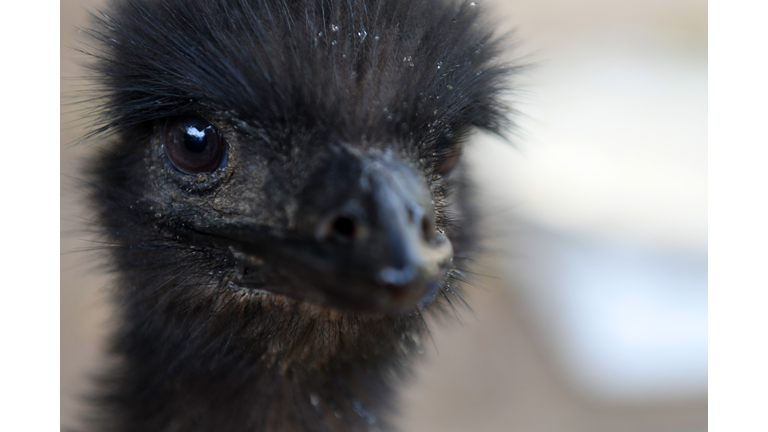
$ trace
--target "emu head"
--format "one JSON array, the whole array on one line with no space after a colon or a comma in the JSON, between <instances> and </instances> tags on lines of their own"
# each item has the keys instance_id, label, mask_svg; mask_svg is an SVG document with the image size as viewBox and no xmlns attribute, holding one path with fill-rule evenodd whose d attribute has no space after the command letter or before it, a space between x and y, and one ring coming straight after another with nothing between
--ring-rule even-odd
<instances>
[{"instance_id":1,"label":"emu head","mask_svg":"<svg viewBox=\"0 0 768 432\"><path fill-rule=\"evenodd\" d=\"M469 246L467 219L456 191L461 188L459 158L464 137L474 128L498 131L504 125L505 109L497 99L511 68L496 61L500 48L474 2L373 0L342 1L338 0L135 0L118 2L98 19L94 49L102 100L98 130L113 137L93 165L94 199L121 274L124 300L146 313L150 321L163 314L176 324L198 313L205 324L212 314L242 325L278 305L311 305L315 313L406 317L428 306L446 286L457 265L455 256Z\"/></svg>"}]
</instances>

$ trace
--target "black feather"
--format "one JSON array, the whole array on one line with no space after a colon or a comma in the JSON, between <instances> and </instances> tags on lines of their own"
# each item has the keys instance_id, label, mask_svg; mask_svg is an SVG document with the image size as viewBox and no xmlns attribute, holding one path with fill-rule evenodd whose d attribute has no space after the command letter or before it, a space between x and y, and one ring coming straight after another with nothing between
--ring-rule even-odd
<instances>
[{"instance_id":1,"label":"black feather","mask_svg":"<svg viewBox=\"0 0 768 432\"><path fill-rule=\"evenodd\" d=\"M440 296L401 313L366 312L326 306L285 295L244 288L242 282L265 278L268 284L295 283L285 271L258 270L230 248L201 240L200 228L221 217L245 216L274 232L303 231L303 221L295 209L314 172L332 161L337 147L394 154L422 176L434 203L436 230L447 233L457 257L471 257L476 244L469 190L461 167L449 175L438 170L473 127L499 133L510 124L501 97L515 68L499 60L502 44L475 3L434 0L122 0L94 18L93 44L87 51L95 57L98 103L92 136L102 136L106 145L91 164L92 198L117 277L114 294L122 325L110 344L116 364L103 378L90 423L96 431L322 431L390 429L388 418L394 408L393 386L409 375L409 361L423 351L423 339L429 335L422 314L452 308L464 260L456 258L441 280ZM231 146L223 168L209 174L183 175L173 169L162 149L162 128L168 118L197 113L215 124Z\"/></svg>"}]
</instances>

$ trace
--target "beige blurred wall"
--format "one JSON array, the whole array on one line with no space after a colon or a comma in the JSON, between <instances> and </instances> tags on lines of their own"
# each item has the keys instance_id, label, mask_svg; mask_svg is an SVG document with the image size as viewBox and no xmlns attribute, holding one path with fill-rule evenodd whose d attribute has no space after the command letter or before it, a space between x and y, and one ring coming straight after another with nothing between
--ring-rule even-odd
<instances>
[{"instance_id":1,"label":"beige blurred wall","mask_svg":"<svg viewBox=\"0 0 768 432\"><path fill-rule=\"evenodd\" d=\"M82 405L80 397L87 393L89 383L87 377L101 366L103 360L100 354L109 314L104 300L99 292L106 284L108 279L98 268L98 256L90 253L80 252L93 246L84 230L88 225L86 209L82 205L82 190L77 182L83 157L90 151L89 146L76 143L82 132L80 116L75 107L67 106L73 93L84 84L76 78L83 76L84 72L73 62L80 58L74 51L78 30L76 26L85 23L86 8L80 1L61 1L61 85L62 99L60 168L61 172L61 226L60 324L61 420L62 427L71 427L78 424L76 419Z\"/></svg>"},{"instance_id":2,"label":"beige blurred wall","mask_svg":"<svg viewBox=\"0 0 768 432\"><path fill-rule=\"evenodd\" d=\"M525 317L525 305L506 281L484 277L475 288L469 287L469 300L474 312L462 311L460 321L432 325L436 348L419 367L419 377L403 394L403 429L413 431L577 431L602 432L698 431L707 429L707 396L669 403L616 404L594 402L578 393L560 376ZM102 291L110 279L99 270L99 254L87 251L93 246L83 228L89 224L77 180L83 158L92 149L89 144L73 145L82 132L79 126L79 113L63 106L61 156L62 189L61 204L61 421L63 426L76 426L78 413L84 407L79 396L88 392L88 377L104 364L101 352L110 322L109 310ZM600 30L626 26L641 26L705 36L702 42L706 48L707 2L682 0L668 1L543 1L531 2L498 0L485 5L497 15L504 18L504 26L517 28L517 38L522 42L518 52L531 53L534 60L542 60L541 52L556 52L558 46L582 34L600 34ZM93 3L73 0L62 0L61 5L61 65L63 102L82 83L68 78L84 75L72 61L78 33L77 26L85 23L86 11ZM500 274L507 257L492 254L480 266L483 274ZM508 224L525 228L526 224L510 217ZM535 67L527 79L535 79Z\"/></svg>"}]
</instances>

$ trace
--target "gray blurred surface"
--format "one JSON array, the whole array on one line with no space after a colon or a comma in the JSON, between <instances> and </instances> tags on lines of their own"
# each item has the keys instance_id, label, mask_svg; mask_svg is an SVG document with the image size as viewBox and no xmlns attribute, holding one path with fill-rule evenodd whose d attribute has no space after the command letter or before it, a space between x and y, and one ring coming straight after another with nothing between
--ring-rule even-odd
<instances>
[{"instance_id":1,"label":"gray blurred surface","mask_svg":"<svg viewBox=\"0 0 768 432\"><path fill-rule=\"evenodd\" d=\"M499 278L479 278L477 288L467 287L473 312L461 310L462 319L433 323L432 330L437 350L431 349L427 359L419 364L418 379L404 390L402 429L410 431L577 431L604 432L699 431L708 429L706 391L671 400L608 401L591 398L565 379L556 357L536 323L535 312L526 294L530 280L508 274L519 262L518 250L508 244L526 244L522 239L540 238L551 231L538 227L535 210L526 218L515 218L516 197L487 205L498 240L476 270ZM93 247L82 227L89 225L77 180L83 156L93 149L87 145L71 145L82 132L78 124L79 114L66 107L62 108L61 287L61 425L76 426L83 405L79 396L89 391L88 377L105 363L101 353L110 322L109 310L103 291L110 279L99 270L99 254L76 251ZM695 35L703 33L706 47L706 2L677 0L673 2L557 1L525 2L498 2L486 5L498 9L506 27L517 27L522 52L556 52L577 36L604 28L642 27ZM72 63L77 27L85 22L87 2L74 0L61 1L61 77L81 76L83 72ZM504 191L505 185L496 178L479 176L480 187ZM76 91L76 82L62 78L62 93ZM622 232L632 232L635 225L627 223ZM506 199L498 193L490 201ZM535 185L514 185L519 189ZM535 82L535 68L530 74ZM571 226L557 227L567 231Z\"/></svg>"}]
</instances>

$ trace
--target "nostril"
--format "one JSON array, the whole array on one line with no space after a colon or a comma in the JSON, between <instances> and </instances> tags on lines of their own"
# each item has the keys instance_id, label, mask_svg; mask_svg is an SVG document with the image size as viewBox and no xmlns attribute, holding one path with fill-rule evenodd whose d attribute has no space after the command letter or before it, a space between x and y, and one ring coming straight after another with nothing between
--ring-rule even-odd
<instances>
[{"instance_id":1,"label":"nostril","mask_svg":"<svg viewBox=\"0 0 768 432\"><path fill-rule=\"evenodd\" d=\"M339 216L332 222L331 227L331 234L334 235L339 236L344 239L350 240L354 239L357 233L357 228L355 222L351 219L347 217L343 216Z\"/></svg>"},{"instance_id":2,"label":"nostril","mask_svg":"<svg viewBox=\"0 0 768 432\"><path fill-rule=\"evenodd\" d=\"M426 215L421 218L421 229L425 240L429 241L434 237L435 233L435 228L430 218L429 219Z\"/></svg>"}]
</instances>

